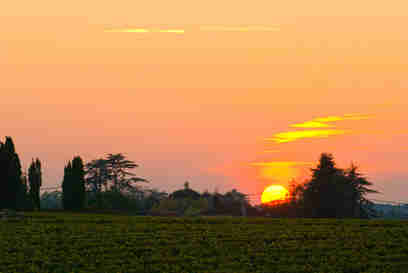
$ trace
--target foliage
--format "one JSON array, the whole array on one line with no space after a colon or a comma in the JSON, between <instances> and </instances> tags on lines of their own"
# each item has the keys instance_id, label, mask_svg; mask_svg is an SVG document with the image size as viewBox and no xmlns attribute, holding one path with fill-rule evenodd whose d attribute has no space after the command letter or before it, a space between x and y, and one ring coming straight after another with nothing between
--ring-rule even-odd
<instances>
[{"instance_id":1,"label":"foliage","mask_svg":"<svg viewBox=\"0 0 408 273\"><path fill-rule=\"evenodd\" d=\"M183 198L185 199L173 199L164 199L158 204L153 207L149 212L153 215L161 215L166 216L166 215L189 216L195 216L203 214L207 212L209 207L208 204L208 200L203 198L197 199Z\"/></svg>"},{"instance_id":2,"label":"foliage","mask_svg":"<svg viewBox=\"0 0 408 273\"><path fill-rule=\"evenodd\" d=\"M83 160L79 157L74 157L71 163L70 160L64 170L64 176L62 184L63 194L63 205L64 209L69 210L78 210L84 208L85 204L85 174Z\"/></svg>"},{"instance_id":3,"label":"foliage","mask_svg":"<svg viewBox=\"0 0 408 273\"><path fill-rule=\"evenodd\" d=\"M206 198L209 202L209 213L213 215L229 215L240 216L245 215L247 210L251 208L249 201L246 195L237 191L238 190L234 189L229 192L222 194L216 192L212 194L205 193Z\"/></svg>"},{"instance_id":4,"label":"foliage","mask_svg":"<svg viewBox=\"0 0 408 273\"><path fill-rule=\"evenodd\" d=\"M357 166L352 164L350 168L345 170L337 168L332 155L323 153L320 158L318 166L312 170L312 178L299 188L296 189L301 191L299 204L302 204L305 216L329 218L334 217L357 217L366 218L374 215L373 205L366 197L366 193L375 193L378 192L369 188L372 184L359 172Z\"/></svg>"},{"instance_id":5,"label":"foliage","mask_svg":"<svg viewBox=\"0 0 408 273\"><path fill-rule=\"evenodd\" d=\"M365 197L369 193L376 193L378 192L369 188L372 184L358 171L358 167L353 164L347 169L343 169L337 168L333 156L330 154L323 153L316 168L312 168L312 177L302 184L291 181L289 191L289 198L285 201L262 205L261 209L266 215L276 217L307 217L330 218L369 218L376 217L377 213L372 202Z\"/></svg>"},{"instance_id":6,"label":"foliage","mask_svg":"<svg viewBox=\"0 0 408 273\"><path fill-rule=\"evenodd\" d=\"M44 192L41 196L40 203L41 201L41 208L51 210L55 210L62 209L63 207L62 196L62 192L58 191L54 191L52 192Z\"/></svg>"},{"instance_id":7,"label":"foliage","mask_svg":"<svg viewBox=\"0 0 408 273\"><path fill-rule=\"evenodd\" d=\"M117 206L110 201L116 201L123 203L124 197L137 191L137 187L134 183L141 182L147 182L147 180L136 176L131 170L139 166L133 162L126 159L125 156L119 153L120 154L109 154L104 158L93 160L85 165L85 175L86 177L85 182L92 194L91 195L98 208L102 208L107 206ZM115 200L115 196L120 199ZM108 198L110 200L105 200L104 198Z\"/></svg>"},{"instance_id":8,"label":"foliage","mask_svg":"<svg viewBox=\"0 0 408 273\"><path fill-rule=\"evenodd\" d=\"M20 210L29 210L29 211L34 209L34 203L29 191L28 179L26 173L23 173L21 177L21 186L18 195L17 203Z\"/></svg>"},{"instance_id":9,"label":"foliage","mask_svg":"<svg viewBox=\"0 0 408 273\"><path fill-rule=\"evenodd\" d=\"M111 190L104 191L98 194L92 191L87 191L87 207L90 209L97 209L122 211L126 212L130 212L134 214L146 214L153 206L158 204L163 199L168 197L168 194L154 189L140 189L136 187L134 189L128 192L119 192Z\"/></svg>"},{"instance_id":10,"label":"foliage","mask_svg":"<svg viewBox=\"0 0 408 273\"><path fill-rule=\"evenodd\" d=\"M33 160L28 170L28 179L30 187L29 190L29 194L31 199L33 203L34 208L39 210L41 208L40 199L40 188L42 184L42 178L41 163L38 157L35 161Z\"/></svg>"},{"instance_id":11,"label":"foliage","mask_svg":"<svg viewBox=\"0 0 408 273\"><path fill-rule=\"evenodd\" d=\"M14 209L18 209L22 207L22 204L19 204L19 200L21 201L25 199L22 181L22 176L21 165L19 157L15 150L15 146L11 137L6 137L5 143L0 142L0 209L5 208Z\"/></svg>"},{"instance_id":12,"label":"foliage","mask_svg":"<svg viewBox=\"0 0 408 273\"><path fill-rule=\"evenodd\" d=\"M133 183L142 182L147 182L147 180L136 176L131 170L139 166L133 162L134 161L126 160L125 156L119 153L120 154L108 154L106 160L106 165L111 178L112 186L113 191L130 191L133 187Z\"/></svg>"},{"instance_id":13,"label":"foliage","mask_svg":"<svg viewBox=\"0 0 408 273\"><path fill-rule=\"evenodd\" d=\"M199 193L189 188L189 182L185 182L184 185L184 189L173 192L170 196L171 199L191 199L198 200L201 196Z\"/></svg>"},{"instance_id":14,"label":"foliage","mask_svg":"<svg viewBox=\"0 0 408 273\"><path fill-rule=\"evenodd\" d=\"M339 273L368 272L376 273L384 272L407 273L408 265L406 258L408 251L408 223L404 221L317 219L285 219L222 217L171 218L163 217L135 217L93 214L49 213L26 213L23 220L0 223L0 272L149 272L280 272L292 273L307 272L335 272Z\"/></svg>"}]
</instances>

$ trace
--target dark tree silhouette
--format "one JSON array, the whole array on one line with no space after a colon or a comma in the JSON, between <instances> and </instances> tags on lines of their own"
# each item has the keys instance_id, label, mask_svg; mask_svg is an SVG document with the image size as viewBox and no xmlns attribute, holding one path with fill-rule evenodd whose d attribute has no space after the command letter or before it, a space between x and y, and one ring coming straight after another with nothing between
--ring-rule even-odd
<instances>
[{"instance_id":1,"label":"dark tree silhouette","mask_svg":"<svg viewBox=\"0 0 408 273\"><path fill-rule=\"evenodd\" d=\"M69 210L79 210L85 207L85 173L83 161L80 157L76 157L71 161L70 160L64 170L64 176L62 185L63 193L63 203L64 209Z\"/></svg>"},{"instance_id":2,"label":"dark tree silhouette","mask_svg":"<svg viewBox=\"0 0 408 273\"><path fill-rule=\"evenodd\" d=\"M18 209L27 210L32 210L34 206L33 205L32 199L29 192L29 188L27 174L25 173L23 173L21 177L21 182L22 184L19 191L17 200L18 208Z\"/></svg>"},{"instance_id":3,"label":"dark tree silhouette","mask_svg":"<svg viewBox=\"0 0 408 273\"><path fill-rule=\"evenodd\" d=\"M65 210L71 210L73 206L72 207L73 199L73 195L72 176L72 168L71 161L69 161L67 165L64 168L64 175L62 185L63 197L62 195L63 206Z\"/></svg>"},{"instance_id":4,"label":"dark tree silhouette","mask_svg":"<svg viewBox=\"0 0 408 273\"><path fill-rule=\"evenodd\" d=\"M104 158L94 160L86 164L86 184L89 190L88 196L91 203L96 201L97 207L100 208L104 207L115 208L126 206L126 203L140 194L138 185L134 185L138 182L148 182L147 180L136 176L132 171L134 169L139 166L129 159L128 161L123 154L119 153L117 154L109 154Z\"/></svg>"},{"instance_id":5,"label":"dark tree silhouette","mask_svg":"<svg viewBox=\"0 0 408 273\"><path fill-rule=\"evenodd\" d=\"M106 159L106 164L112 183L112 190L117 191L117 192L131 190L133 187L133 183L142 182L147 182L147 180L136 176L131 170L139 166L133 162L134 161L126 160L125 156L120 153L116 154L108 154Z\"/></svg>"},{"instance_id":6,"label":"dark tree silhouette","mask_svg":"<svg viewBox=\"0 0 408 273\"><path fill-rule=\"evenodd\" d=\"M368 188L374 184L368 181L366 177L358 171L358 167L352 163L349 169L346 170L345 173L346 178L352 186L350 193L352 208L351 206L352 214L355 216L365 218L376 215L374 208L373 209L374 204L365 197L367 193L378 193L378 191Z\"/></svg>"},{"instance_id":7,"label":"dark tree silhouette","mask_svg":"<svg viewBox=\"0 0 408 273\"><path fill-rule=\"evenodd\" d=\"M175 191L169 196L172 199L190 199L197 200L201 197L200 193L197 192L189 188L189 182L185 182L184 185L184 189Z\"/></svg>"},{"instance_id":8,"label":"dark tree silhouette","mask_svg":"<svg viewBox=\"0 0 408 273\"><path fill-rule=\"evenodd\" d=\"M15 209L19 208L21 204L18 204L18 200L20 200L19 195L22 191L22 177L21 164L18 156L15 150L15 146L11 137L6 137L6 140L4 144L0 142L0 209L3 208Z\"/></svg>"},{"instance_id":9,"label":"dark tree silhouette","mask_svg":"<svg viewBox=\"0 0 408 273\"><path fill-rule=\"evenodd\" d=\"M72 161L71 182L72 180L73 186L73 197L74 195L73 209L77 210L82 209L84 208L85 204L85 173L83 161L80 157L75 157Z\"/></svg>"},{"instance_id":10,"label":"dark tree silhouette","mask_svg":"<svg viewBox=\"0 0 408 273\"><path fill-rule=\"evenodd\" d=\"M32 201L34 208L38 209L39 211L40 207L40 188L42 184L42 178L41 163L39 159L34 160L36 161L33 160L28 170L28 179L30 188L29 191L30 197Z\"/></svg>"},{"instance_id":11,"label":"dark tree silhouette","mask_svg":"<svg viewBox=\"0 0 408 273\"><path fill-rule=\"evenodd\" d=\"M320 158L318 166L312 170L312 178L303 185L301 196L301 202L304 207L305 216L330 218L337 217L367 217L371 214L370 203L364 196L368 193L372 193L377 192L368 188L373 184L369 181L357 171L357 167L353 164L349 170L338 169L331 154L323 153Z\"/></svg>"},{"instance_id":12,"label":"dark tree silhouette","mask_svg":"<svg viewBox=\"0 0 408 273\"><path fill-rule=\"evenodd\" d=\"M106 192L108 185L108 181L110 180L110 176L108 170L106 160L102 159L98 159L90 162L86 164L85 169L86 180L85 181L96 200L97 206L98 208L102 208L103 200L103 186Z\"/></svg>"}]
</instances>

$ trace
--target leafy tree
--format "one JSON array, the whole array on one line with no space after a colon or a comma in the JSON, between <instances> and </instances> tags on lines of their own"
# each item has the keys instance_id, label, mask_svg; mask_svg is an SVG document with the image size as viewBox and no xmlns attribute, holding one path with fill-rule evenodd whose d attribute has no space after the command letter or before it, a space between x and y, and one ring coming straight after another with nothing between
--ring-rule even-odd
<instances>
[{"instance_id":1,"label":"leafy tree","mask_svg":"<svg viewBox=\"0 0 408 273\"><path fill-rule=\"evenodd\" d=\"M365 218L376 215L376 212L374 208L374 203L368 200L365 196L370 193L378 193L378 191L368 188L373 185L373 184L367 180L367 179L363 174L358 171L358 167L352 163L349 169L346 170L345 173L346 178L352 186L351 191L351 196L350 194L352 206L351 208L353 216L354 215Z\"/></svg>"},{"instance_id":2,"label":"leafy tree","mask_svg":"<svg viewBox=\"0 0 408 273\"><path fill-rule=\"evenodd\" d=\"M97 203L97 208L102 208L103 198L103 193L102 195L103 187L106 192L108 188L108 182L110 179L109 170L108 172L107 164L106 160L102 159L98 159L90 162L86 164L85 169L85 173L86 177L85 181L90 189L92 195L95 199Z\"/></svg>"},{"instance_id":3,"label":"leafy tree","mask_svg":"<svg viewBox=\"0 0 408 273\"><path fill-rule=\"evenodd\" d=\"M16 209L22 206L17 202L22 199L18 197L20 193L21 195L23 185L21 180L22 176L21 165L19 158L15 150L15 146L11 137L6 137L6 140L4 144L0 142L0 209L3 208Z\"/></svg>"},{"instance_id":4,"label":"leafy tree","mask_svg":"<svg viewBox=\"0 0 408 273\"><path fill-rule=\"evenodd\" d=\"M112 180L112 190L117 191L129 190L133 188L133 183L142 182L147 182L147 180L136 176L131 170L139 166L133 162L134 161L126 160L125 156L120 153L116 154L108 154L106 161L106 165L109 173Z\"/></svg>"},{"instance_id":5,"label":"leafy tree","mask_svg":"<svg viewBox=\"0 0 408 273\"><path fill-rule=\"evenodd\" d=\"M40 188L42 184L42 178L41 163L38 157L35 161L33 160L29 168L28 173L28 178L30 187L29 190L29 194L34 206L34 208L39 210L41 205L40 202Z\"/></svg>"},{"instance_id":6,"label":"leafy tree","mask_svg":"<svg viewBox=\"0 0 408 273\"><path fill-rule=\"evenodd\" d=\"M90 202L96 201L97 207L100 208L124 208L135 207L136 203L140 202L142 192L135 183L140 182L148 182L147 180L136 176L131 170L139 166L132 161L127 160L125 156L119 153L120 154L109 154L104 158L94 160L86 164L85 171L86 178L85 180L86 184L90 190L88 194Z\"/></svg>"}]
</instances>

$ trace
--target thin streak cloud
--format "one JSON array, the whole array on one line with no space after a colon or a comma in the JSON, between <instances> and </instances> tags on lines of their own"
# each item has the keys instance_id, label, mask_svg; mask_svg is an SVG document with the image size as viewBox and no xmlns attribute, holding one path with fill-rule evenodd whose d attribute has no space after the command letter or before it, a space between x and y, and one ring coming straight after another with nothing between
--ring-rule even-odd
<instances>
[{"instance_id":1,"label":"thin streak cloud","mask_svg":"<svg viewBox=\"0 0 408 273\"><path fill-rule=\"evenodd\" d=\"M115 29L105 30L105 32L109 32L124 33L147 33L151 31L148 29L141 29L135 28L137 29Z\"/></svg>"},{"instance_id":2,"label":"thin streak cloud","mask_svg":"<svg viewBox=\"0 0 408 273\"><path fill-rule=\"evenodd\" d=\"M266 140L273 141L276 143L280 143L293 142L301 139L312 138L327 138L331 136L337 135L341 135L345 134L350 131L334 129L328 129L326 130L312 130L296 131L292 131L284 132L276 134L271 138L267 138Z\"/></svg>"},{"instance_id":3,"label":"thin streak cloud","mask_svg":"<svg viewBox=\"0 0 408 273\"><path fill-rule=\"evenodd\" d=\"M115 29L105 30L105 32L127 33L171 33L184 34L186 30L182 29L155 29L137 28L126 28L124 29Z\"/></svg>"},{"instance_id":4,"label":"thin streak cloud","mask_svg":"<svg viewBox=\"0 0 408 273\"><path fill-rule=\"evenodd\" d=\"M301 128L323 128L336 127L333 125L328 123L339 121L348 120L362 120L371 118L371 116L370 115L350 114L346 114L342 116L330 116L326 117L316 118L312 120L301 123L294 124L290 125L290 127Z\"/></svg>"},{"instance_id":5,"label":"thin streak cloud","mask_svg":"<svg viewBox=\"0 0 408 273\"><path fill-rule=\"evenodd\" d=\"M302 128L305 130L290 131L277 133L273 137L265 139L277 143L284 143L297 141L302 139L321 138L327 138L331 136L341 135L348 134L353 132L352 130L338 129L334 128L336 127L335 122L349 120L363 120L372 118L372 115L354 114L347 114L340 116L335 116L319 117L312 120L307 121L300 123L296 123L289 126L291 127L298 128ZM334 129L327 129L332 128Z\"/></svg>"},{"instance_id":6,"label":"thin streak cloud","mask_svg":"<svg viewBox=\"0 0 408 273\"><path fill-rule=\"evenodd\" d=\"M227 32L252 32L250 31L257 32L271 32L278 31L280 30L279 26L200 26L200 30L203 31Z\"/></svg>"}]
</instances>

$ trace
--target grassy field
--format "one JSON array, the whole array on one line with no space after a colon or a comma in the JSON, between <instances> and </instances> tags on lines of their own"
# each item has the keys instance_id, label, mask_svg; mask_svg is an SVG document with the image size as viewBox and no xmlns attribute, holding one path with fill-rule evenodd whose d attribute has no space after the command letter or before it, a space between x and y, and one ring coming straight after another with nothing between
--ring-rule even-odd
<instances>
[{"instance_id":1,"label":"grassy field","mask_svg":"<svg viewBox=\"0 0 408 273\"><path fill-rule=\"evenodd\" d=\"M0 221L0 272L196 272L358 272L408 272L408 222L399 221L287 219L214 217L200 218L172 218L104 215L94 214L33 213L23 220Z\"/></svg>"}]
</instances>

